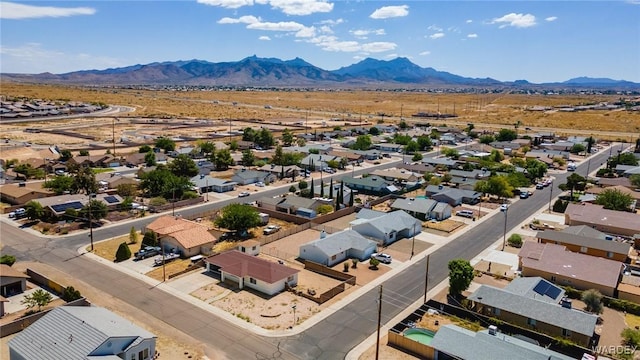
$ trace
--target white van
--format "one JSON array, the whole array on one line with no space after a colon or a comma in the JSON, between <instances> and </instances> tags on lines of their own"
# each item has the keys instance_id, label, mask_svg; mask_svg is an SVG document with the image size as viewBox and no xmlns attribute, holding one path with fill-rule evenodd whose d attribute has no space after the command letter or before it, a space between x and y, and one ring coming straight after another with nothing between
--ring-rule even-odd
<instances>
[{"instance_id":1,"label":"white van","mask_svg":"<svg viewBox=\"0 0 640 360\"><path fill-rule=\"evenodd\" d=\"M567 171L575 171L577 167L578 166L574 163L569 163L567 166Z\"/></svg>"},{"instance_id":2,"label":"white van","mask_svg":"<svg viewBox=\"0 0 640 360\"><path fill-rule=\"evenodd\" d=\"M458 210L460 211L456 211L456 215L459 216L470 218L473 218L474 216L474 212L471 210Z\"/></svg>"}]
</instances>

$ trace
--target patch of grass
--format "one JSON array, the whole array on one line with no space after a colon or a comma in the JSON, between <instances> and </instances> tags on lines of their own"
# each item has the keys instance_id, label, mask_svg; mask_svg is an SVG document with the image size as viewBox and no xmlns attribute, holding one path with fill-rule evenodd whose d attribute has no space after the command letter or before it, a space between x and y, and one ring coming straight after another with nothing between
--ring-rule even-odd
<instances>
[{"instance_id":1,"label":"patch of grass","mask_svg":"<svg viewBox=\"0 0 640 360\"><path fill-rule=\"evenodd\" d=\"M114 169L108 168L92 168L92 172L95 174L105 173L114 171Z\"/></svg>"},{"instance_id":2,"label":"patch of grass","mask_svg":"<svg viewBox=\"0 0 640 360\"><path fill-rule=\"evenodd\" d=\"M640 327L640 316L635 315L627 313L626 315L625 313L625 321L628 327L632 329L635 329L636 327Z\"/></svg>"},{"instance_id":3,"label":"patch of grass","mask_svg":"<svg viewBox=\"0 0 640 360\"><path fill-rule=\"evenodd\" d=\"M129 238L128 234L123 236L122 236L105 241L98 242L94 242L94 254L99 256L109 261L115 261L115 255L118 248L121 243L124 242L129 243ZM128 244L132 254L140 250L141 242L140 240L137 244ZM88 253L90 250L90 245L85 248Z\"/></svg>"}]
</instances>

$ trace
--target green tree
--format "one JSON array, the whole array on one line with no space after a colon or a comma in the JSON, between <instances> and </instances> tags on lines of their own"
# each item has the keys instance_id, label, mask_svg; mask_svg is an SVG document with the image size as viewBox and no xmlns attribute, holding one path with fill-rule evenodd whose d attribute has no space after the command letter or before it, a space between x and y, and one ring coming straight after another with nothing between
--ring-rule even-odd
<instances>
[{"instance_id":1,"label":"green tree","mask_svg":"<svg viewBox=\"0 0 640 360\"><path fill-rule=\"evenodd\" d=\"M459 153L457 149L452 148L442 147L441 149L441 153L445 156L454 159L458 159L459 157Z\"/></svg>"},{"instance_id":2,"label":"green tree","mask_svg":"<svg viewBox=\"0 0 640 360\"><path fill-rule=\"evenodd\" d=\"M516 139L517 137L517 132L514 130L510 129L506 129L502 128L504 129L500 129L496 138L497 141L511 141Z\"/></svg>"},{"instance_id":3,"label":"green tree","mask_svg":"<svg viewBox=\"0 0 640 360\"><path fill-rule=\"evenodd\" d=\"M608 164L609 168L614 168L618 165L624 165L637 166L638 164L638 160L633 153L627 152L623 152L625 153L619 153L609 159Z\"/></svg>"},{"instance_id":4,"label":"green tree","mask_svg":"<svg viewBox=\"0 0 640 360\"><path fill-rule=\"evenodd\" d=\"M325 204L317 207L317 213L321 215L327 214L333 211L334 210L333 206L326 204Z\"/></svg>"},{"instance_id":5,"label":"green tree","mask_svg":"<svg viewBox=\"0 0 640 360\"><path fill-rule=\"evenodd\" d=\"M53 296L48 292L42 289L36 289L32 294L25 295L21 303L25 305L30 309L37 306L37 312L41 311L41 308L49 304L53 300Z\"/></svg>"},{"instance_id":6,"label":"green tree","mask_svg":"<svg viewBox=\"0 0 640 360\"><path fill-rule=\"evenodd\" d=\"M83 192L86 194L97 193L98 188L98 184L96 180L95 173L88 167L70 167L69 172L74 180L72 190L73 193Z\"/></svg>"},{"instance_id":7,"label":"green tree","mask_svg":"<svg viewBox=\"0 0 640 360\"><path fill-rule=\"evenodd\" d=\"M145 165L148 167L154 166L157 164L156 159L155 153L152 151L145 153L144 159Z\"/></svg>"},{"instance_id":8,"label":"green tree","mask_svg":"<svg viewBox=\"0 0 640 360\"><path fill-rule=\"evenodd\" d=\"M268 149L272 147L275 143L275 141L272 133L266 128L262 128L257 134L255 141L256 144L264 149Z\"/></svg>"},{"instance_id":9,"label":"green tree","mask_svg":"<svg viewBox=\"0 0 640 360\"><path fill-rule=\"evenodd\" d=\"M511 235L510 236L507 241L508 245L517 248L521 248L523 243L521 235L515 233Z\"/></svg>"},{"instance_id":10,"label":"green tree","mask_svg":"<svg viewBox=\"0 0 640 360\"><path fill-rule=\"evenodd\" d=\"M301 190L307 189L308 188L308 184L307 181L303 180L301 180L298 184L298 188Z\"/></svg>"},{"instance_id":11,"label":"green tree","mask_svg":"<svg viewBox=\"0 0 640 360\"><path fill-rule=\"evenodd\" d=\"M129 243L132 244L136 244L138 241L139 234L138 233L134 226L133 225L130 229L129 238Z\"/></svg>"},{"instance_id":12,"label":"green tree","mask_svg":"<svg viewBox=\"0 0 640 360\"><path fill-rule=\"evenodd\" d=\"M121 196L122 197L134 197L137 193L137 184L131 183L127 184L121 184L117 186L117 194Z\"/></svg>"},{"instance_id":13,"label":"green tree","mask_svg":"<svg viewBox=\"0 0 640 360\"><path fill-rule=\"evenodd\" d=\"M82 297L81 293L72 286L68 286L64 288L61 298L67 303L73 301L80 299Z\"/></svg>"},{"instance_id":14,"label":"green tree","mask_svg":"<svg viewBox=\"0 0 640 360\"><path fill-rule=\"evenodd\" d=\"M238 142L236 140L232 140L229 144L229 150L233 151L237 151L239 148Z\"/></svg>"},{"instance_id":15,"label":"green tree","mask_svg":"<svg viewBox=\"0 0 640 360\"><path fill-rule=\"evenodd\" d=\"M61 151L60 154L59 160L63 162L65 162L73 157L73 156L70 150L66 149L65 149Z\"/></svg>"},{"instance_id":16,"label":"green tree","mask_svg":"<svg viewBox=\"0 0 640 360\"><path fill-rule=\"evenodd\" d=\"M564 213L569 203L568 201L564 201L560 199L559 199L555 201L552 207L552 210L555 212L560 213Z\"/></svg>"},{"instance_id":17,"label":"green tree","mask_svg":"<svg viewBox=\"0 0 640 360\"><path fill-rule=\"evenodd\" d=\"M544 163L536 159L530 158L525 159L525 166L524 166L527 171L527 175L534 183L538 179L542 178L547 172L548 166Z\"/></svg>"},{"instance_id":18,"label":"green tree","mask_svg":"<svg viewBox=\"0 0 640 360\"><path fill-rule=\"evenodd\" d=\"M393 137L393 141L395 144L406 145L411 141L411 136L407 135L399 134L400 133L395 133Z\"/></svg>"},{"instance_id":19,"label":"green tree","mask_svg":"<svg viewBox=\"0 0 640 360\"><path fill-rule=\"evenodd\" d=\"M629 177L629 179L631 184L637 188L640 188L640 174L634 174Z\"/></svg>"},{"instance_id":20,"label":"green tree","mask_svg":"<svg viewBox=\"0 0 640 360\"><path fill-rule=\"evenodd\" d=\"M405 145L404 150L406 154L412 154L417 152L418 150L419 152L419 144L415 141L410 141Z\"/></svg>"},{"instance_id":21,"label":"green tree","mask_svg":"<svg viewBox=\"0 0 640 360\"><path fill-rule=\"evenodd\" d=\"M168 168L174 175L178 176L190 178L199 174L199 170L195 162L188 155L184 154L180 154L170 163L168 164Z\"/></svg>"},{"instance_id":22,"label":"green tree","mask_svg":"<svg viewBox=\"0 0 640 360\"><path fill-rule=\"evenodd\" d=\"M420 153L417 152L413 155L412 160L414 162L421 161L423 159L423 155Z\"/></svg>"},{"instance_id":23,"label":"green tree","mask_svg":"<svg viewBox=\"0 0 640 360\"><path fill-rule=\"evenodd\" d=\"M431 149L433 145L432 141L430 137L425 135L422 135L417 138L417 142L419 146L419 150L422 151L427 151Z\"/></svg>"},{"instance_id":24,"label":"green tree","mask_svg":"<svg viewBox=\"0 0 640 360\"><path fill-rule=\"evenodd\" d=\"M151 231L146 231L144 234L141 246L143 247L146 246L154 246L152 247L158 246L159 242L158 241L157 235L155 232Z\"/></svg>"},{"instance_id":25,"label":"green tree","mask_svg":"<svg viewBox=\"0 0 640 360\"><path fill-rule=\"evenodd\" d=\"M211 154L215 152L216 148L214 143L210 141L199 141L198 144L198 149L199 147L201 153L206 157Z\"/></svg>"},{"instance_id":26,"label":"green tree","mask_svg":"<svg viewBox=\"0 0 640 360\"><path fill-rule=\"evenodd\" d=\"M160 137L155 140L154 144L156 148L162 149L166 153L170 151L174 151L176 146L176 142L171 139L166 137Z\"/></svg>"},{"instance_id":27,"label":"green tree","mask_svg":"<svg viewBox=\"0 0 640 360\"><path fill-rule=\"evenodd\" d=\"M119 246L116 252L115 257L115 261L117 262L121 262L131 258L132 254L130 249L127 243L126 242L122 242Z\"/></svg>"},{"instance_id":28,"label":"green tree","mask_svg":"<svg viewBox=\"0 0 640 360\"><path fill-rule=\"evenodd\" d=\"M58 195L60 195L68 191L71 192L73 189L74 184L74 180L71 176L61 175L60 176L56 176L45 182L43 186L44 187L53 191Z\"/></svg>"},{"instance_id":29,"label":"green tree","mask_svg":"<svg viewBox=\"0 0 640 360\"><path fill-rule=\"evenodd\" d=\"M479 137L479 142L482 144L489 144L495 141L495 137L492 135L483 135Z\"/></svg>"},{"instance_id":30,"label":"green tree","mask_svg":"<svg viewBox=\"0 0 640 360\"><path fill-rule=\"evenodd\" d=\"M373 136L378 136L380 134L380 130L376 127L371 127L369 130L369 134Z\"/></svg>"},{"instance_id":31,"label":"green tree","mask_svg":"<svg viewBox=\"0 0 640 360\"><path fill-rule=\"evenodd\" d=\"M286 128L285 128L282 133L282 141L285 146L287 146L287 147L292 145L295 139L292 131Z\"/></svg>"},{"instance_id":32,"label":"green tree","mask_svg":"<svg viewBox=\"0 0 640 360\"><path fill-rule=\"evenodd\" d=\"M633 203L633 199L630 194L623 193L623 192L617 189L606 189L597 195L595 203L601 205L603 205L605 209L615 210L622 211L628 211Z\"/></svg>"},{"instance_id":33,"label":"green tree","mask_svg":"<svg viewBox=\"0 0 640 360\"><path fill-rule=\"evenodd\" d=\"M295 185L291 185L289 188L289 192L294 193L297 191L297 187L296 189Z\"/></svg>"},{"instance_id":34,"label":"green tree","mask_svg":"<svg viewBox=\"0 0 640 360\"><path fill-rule=\"evenodd\" d=\"M243 132L242 140L245 141L255 142L256 140L256 132L253 128L249 127L248 127L244 129Z\"/></svg>"},{"instance_id":35,"label":"green tree","mask_svg":"<svg viewBox=\"0 0 640 360\"><path fill-rule=\"evenodd\" d=\"M304 138L298 138L296 142L296 145L300 147L302 147L306 145L306 142Z\"/></svg>"},{"instance_id":36,"label":"green tree","mask_svg":"<svg viewBox=\"0 0 640 360\"><path fill-rule=\"evenodd\" d=\"M333 178L330 179L329 193L329 197L330 199L334 199L333 182Z\"/></svg>"},{"instance_id":37,"label":"green tree","mask_svg":"<svg viewBox=\"0 0 640 360\"><path fill-rule=\"evenodd\" d=\"M90 155L88 150L80 150L79 153L80 156L88 156Z\"/></svg>"},{"instance_id":38,"label":"green tree","mask_svg":"<svg viewBox=\"0 0 640 360\"><path fill-rule=\"evenodd\" d=\"M245 166L253 166L255 161L255 157L252 150L251 149L247 149L242 152L242 165Z\"/></svg>"},{"instance_id":39,"label":"green tree","mask_svg":"<svg viewBox=\"0 0 640 360\"><path fill-rule=\"evenodd\" d=\"M314 180L312 177L311 180L309 190L309 195L308 197L312 199L315 195Z\"/></svg>"},{"instance_id":40,"label":"green tree","mask_svg":"<svg viewBox=\"0 0 640 360\"><path fill-rule=\"evenodd\" d=\"M44 213L44 209L40 203L32 200L27 203L24 208L25 208L26 215L29 220L40 220L44 217L45 211Z\"/></svg>"},{"instance_id":41,"label":"green tree","mask_svg":"<svg viewBox=\"0 0 640 360\"><path fill-rule=\"evenodd\" d=\"M104 218L108 213L108 209L107 205L103 202L95 199L91 199L80 211L80 215L85 218L89 218L89 212L92 220L98 220Z\"/></svg>"},{"instance_id":42,"label":"green tree","mask_svg":"<svg viewBox=\"0 0 640 360\"><path fill-rule=\"evenodd\" d=\"M235 162L232 157L229 149L222 149L224 150L217 151L215 154L215 165L217 170L225 170L234 165L236 163Z\"/></svg>"},{"instance_id":43,"label":"green tree","mask_svg":"<svg viewBox=\"0 0 640 360\"><path fill-rule=\"evenodd\" d=\"M239 232L261 225L261 220L257 210L252 206L241 204L231 204L226 206L221 210L221 214L215 221L215 225L219 227L234 231L239 231Z\"/></svg>"},{"instance_id":44,"label":"green tree","mask_svg":"<svg viewBox=\"0 0 640 360\"><path fill-rule=\"evenodd\" d=\"M598 290L593 289L589 289L582 293L581 299L585 304L585 310L595 314L599 314L603 312L602 295Z\"/></svg>"},{"instance_id":45,"label":"green tree","mask_svg":"<svg viewBox=\"0 0 640 360\"><path fill-rule=\"evenodd\" d=\"M278 145L277 145L275 149L274 154L271 160L271 163L277 165L283 165L283 151L282 146Z\"/></svg>"},{"instance_id":46,"label":"green tree","mask_svg":"<svg viewBox=\"0 0 640 360\"><path fill-rule=\"evenodd\" d=\"M593 145L596 143L596 139L591 136L587 138L586 137L585 141L587 144L586 150L588 154L591 154Z\"/></svg>"},{"instance_id":47,"label":"green tree","mask_svg":"<svg viewBox=\"0 0 640 360\"><path fill-rule=\"evenodd\" d=\"M16 260L15 256L6 254L2 254L4 255L0 256L0 264L4 264L10 266L12 266L16 261Z\"/></svg>"},{"instance_id":48,"label":"green tree","mask_svg":"<svg viewBox=\"0 0 640 360\"><path fill-rule=\"evenodd\" d=\"M582 191L586 185L586 178L583 177L574 172L566 178L566 183L560 184L559 188L564 191L570 190L570 198L573 199L573 194L574 190Z\"/></svg>"},{"instance_id":49,"label":"green tree","mask_svg":"<svg viewBox=\"0 0 640 360\"><path fill-rule=\"evenodd\" d=\"M145 144L145 145L140 146L138 150L138 153L147 153L152 151L152 150L151 146Z\"/></svg>"},{"instance_id":50,"label":"green tree","mask_svg":"<svg viewBox=\"0 0 640 360\"><path fill-rule=\"evenodd\" d=\"M500 198L507 198L513 196L513 187L510 185L506 176L491 176L487 181L487 189L486 193L497 196Z\"/></svg>"},{"instance_id":51,"label":"green tree","mask_svg":"<svg viewBox=\"0 0 640 360\"><path fill-rule=\"evenodd\" d=\"M469 287L474 277L474 270L468 260L462 259L456 259L449 261L448 265L449 273L449 294L453 296L458 296Z\"/></svg>"},{"instance_id":52,"label":"green tree","mask_svg":"<svg viewBox=\"0 0 640 360\"><path fill-rule=\"evenodd\" d=\"M372 145L371 137L368 135L361 135L356 138L356 139L355 143L351 145L350 149L359 150L368 150Z\"/></svg>"},{"instance_id":53,"label":"green tree","mask_svg":"<svg viewBox=\"0 0 640 360\"><path fill-rule=\"evenodd\" d=\"M377 270L380 263L380 261L373 257L372 257L369 262L370 266L371 269L376 270Z\"/></svg>"},{"instance_id":54,"label":"green tree","mask_svg":"<svg viewBox=\"0 0 640 360\"><path fill-rule=\"evenodd\" d=\"M637 330L629 328L625 328L621 333L622 341L624 345L636 347L640 346L640 330Z\"/></svg>"},{"instance_id":55,"label":"green tree","mask_svg":"<svg viewBox=\"0 0 640 360\"><path fill-rule=\"evenodd\" d=\"M585 152L586 148L583 144L579 143L575 143L571 148L570 151L573 154L578 154L582 152Z\"/></svg>"},{"instance_id":56,"label":"green tree","mask_svg":"<svg viewBox=\"0 0 640 360\"><path fill-rule=\"evenodd\" d=\"M502 162L500 161L504 160L504 156L502 152L496 149L492 149L494 150L491 150L489 157L488 157L490 161L497 162Z\"/></svg>"},{"instance_id":57,"label":"green tree","mask_svg":"<svg viewBox=\"0 0 640 360\"><path fill-rule=\"evenodd\" d=\"M409 126L405 120L402 120L398 125L399 129L404 130L408 129L409 127Z\"/></svg>"},{"instance_id":58,"label":"green tree","mask_svg":"<svg viewBox=\"0 0 640 360\"><path fill-rule=\"evenodd\" d=\"M161 196L166 199L181 198L184 192L192 187L193 185L188 178L176 176L165 167L159 167L144 175L143 176L140 183L140 188L148 197Z\"/></svg>"}]
</instances>

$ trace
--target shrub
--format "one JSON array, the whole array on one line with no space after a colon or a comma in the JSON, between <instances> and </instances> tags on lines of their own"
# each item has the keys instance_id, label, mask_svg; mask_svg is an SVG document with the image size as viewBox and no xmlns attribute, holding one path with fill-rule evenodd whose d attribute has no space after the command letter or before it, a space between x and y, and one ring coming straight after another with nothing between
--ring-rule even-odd
<instances>
[{"instance_id":1,"label":"shrub","mask_svg":"<svg viewBox=\"0 0 640 360\"><path fill-rule=\"evenodd\" d=\"M585 303L586 307L585 310L592 313L596 314L600 314L603 310L602 295L599 291L594 289L590 289L583 292L581 298L581 300Z\"/></svg>"},{"instance_id":2,"label":"shrub","mask_svg":"<svg viewBox=\"0 0 640 360\"><path fill-rule=\"evenodd\" d=\"M161 206L167 204L167 200L165 198L161 197L153 197L155 198L151 198L149 204L152 206Z\"/></svg>"},{"instance_id":3,"label":"shrub","mask_svg":"<svg viewBox=\"0 0 640 360\"><path fill-rule=\"evenodd\" d=\"M289 191L289 192L294 193L296 192L296 188L294 185L290 186Z\"/></svg>"},{"instance_id":4,"label":"shrub","mask_svg":"<svg viewBox=\"0 0 640 360\"><path fill-rule=\"evenodd\" d=\"M621 333L621 336L625 345L633 347L636 347L640 345L640 331L629 328L625 328Z\"/></svg>"},{"instance_id":5,"label":"shrub","mask_svg":"<svg viewBox=\"0 0 640 360\"><path fill-rule=\"evenodd\" d=\"M333 206L326 204L328 205L322 205L318 206L316 210L318 214L325 215L323 214L327 214L333 211Z\"/></svg>"},{"instance_id":6,"label":"shrub","mask_svg":"<svg viewBox=\"0 0 640 360\"><path fill-rule=\"evenodd\" d=\"M567 296L572 299L580 299L582 296L582 291L575 289L569 286L565 287L564 288L565 292L566 296Z\"/></svg>"},{"instance_id":7,"label":"shrub","mask_svg":"<svg viewBox=\"0 0 640 360\"><path fill-rule=\"evenodd\" d=\"M184 200L198 198L199 196L197 192L193 191L185 191L181 197L181 200Z\"/></svg>"},{"instance_id":8,"label":"shrub","mask_svg":"<svg viewBox=\"0 0 640 360\"><path fill-rule=\"evenodd\" d=\"M5 254L1 256L0 257L0 264L5 264L9 266L12 266L16 261L16 260L15 256Z\"/></svg>"},{"instance_id":9,"label":"shrub","mask_svg":"<svg viewBox=\"0 0 640 360\"><path fill-rule=\"evenodd\" d=\"M553 205L553 211L556 212L560 213L564 213L569 203L568 201L564 201L560 199L558 199Z\"/></svg>"},{"instance_id":10,"label":"shrub","mask_svg":"<svg viewBox=\"0 0 640 360\"><path fill-rule=\"evenodd\" d=\"M142 247L147 246L156 246L158 245L158 241L157 236L153 231L146 231L143 237L142 243Z\"/></svg>"},{"instance_id":11,"label":"shrub","mask_svg":"<svg viewBox=\"0 0 640 360\"><path fill-rule=\"evenodd\" d=\"M65 302L69 302L82 298L82 296L80 292L72 287L73 286L69 286L65 288L64 289L61 297Z\"/></svg>"},{"instance_id":12,"label":"shrub","mask_svg":"<svg viewBox=\"0 0 640 360\"><path fill-rule=\"evenodd\" d=\"M374 258L371 258L369 262L371 270L372 269L377 270L379 265L380 261Z\"/></svg>"},{"instance_id":13,"label":"shrub","mask_svg":"<svg viewBox=\"0 0 640 360\"><path fill-rule=\"evenodd\" d=\"M301 180L298 184L299 189L302 190L303 190L308 188L308 184L307 181L303 180Z\"/></svg>"},{"instance_id":14,"label":"shrub","mask_svg":"<svg viewBox=\"0 0 640 360\"><path fill-rule=\"evenodd\" d=\"M126 242L122 242L119 246L115 256L115 260L116 262L120 262L129 259L132 255L128 245Z\"/></svg>"},{"instance_id":15,"label":"shrub","mask_svg":"<svg viewBox=\"0 0 640 360\"><path fill-rule=\"evenodd\" d=\"M512 234L508 239L507 241L509 246L511 246L517 248L521 248L523 243L521 235L517 234Z\"/></svg>"}]
</instances>

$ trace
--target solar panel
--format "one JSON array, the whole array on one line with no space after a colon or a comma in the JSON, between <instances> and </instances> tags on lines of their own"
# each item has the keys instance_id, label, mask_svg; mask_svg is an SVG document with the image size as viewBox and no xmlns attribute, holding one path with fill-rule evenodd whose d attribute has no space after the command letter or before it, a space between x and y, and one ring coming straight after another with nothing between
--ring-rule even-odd
<instances>
[{"instance_id":1,"label":"solar panel","mask_svg":"<svg viewBox=\"0 0 640 360\"><path fill-rule=\"evenodd\" d=\"M78 201L74 201L72 202L61 204L51 205L51 207L56 213L60 213L64 212L68 209L71 208L77 210L79 210L83 208L83 204Z\"/></svg>"},{"instance_id":2,"label":"solar panel","mask_svg":"<svg viewBox=\"0 0 640 360\"><path fill-rule=\"evenodd\" d=\"M107 196L103 199L108 203L111 204L119 202L118 198L114 196Z\"/></svg>"},{"instance_id":3,"label":"solar panel","mask_svg":"<svg viewBox=\"0 0 640 360\"><path fill-rule=\"evenodd\" d=\"M540 295L545 295L551 285L551 284L543 280L542 280L538 282L538 283L533 289L533 291Z\"/></svg>"},{"instance_id":4,"label":"solar panel","mask_svg":"<svg viewBox=\"0 0 640 360\"><path fill-rule=\"evenodd\" d=\"M556 299L561 292L562 290L556 286L550 285L550 287L548 289L545 294L553 299Z\"/></svg>"}]
</instances>

